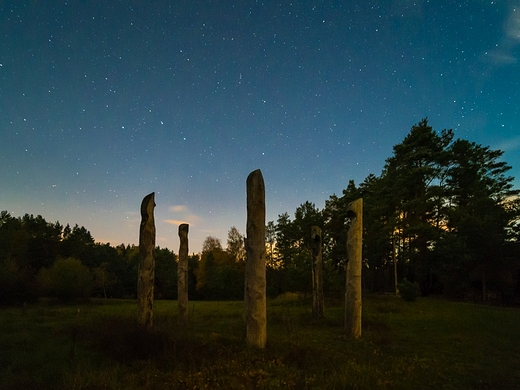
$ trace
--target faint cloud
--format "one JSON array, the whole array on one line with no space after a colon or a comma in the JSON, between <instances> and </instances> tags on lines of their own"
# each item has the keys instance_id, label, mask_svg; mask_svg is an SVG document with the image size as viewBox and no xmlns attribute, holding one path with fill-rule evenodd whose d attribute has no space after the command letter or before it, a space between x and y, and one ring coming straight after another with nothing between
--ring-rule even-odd
<instances>
[{"instance_id":1,"label":"faint cloud","mask_svg":"<svg viewBox=\"0 0 520 390\"><path fill-rule=\"evenodd\" d=\"M178 225L185 223L189 224L191 226L197 225L202 218L192 213L187 206L183 205L173 205L167 209L174 214L174 218L165 219L164 222L169 224Z\"/></svg>"},{"instance_id":2,"label":"faint cloud","mask_svg":"<svg viewBox=\"0 0 520 390\"><path fill-rule=\"evenodd\" d=\"M198 216L193 214L189 214L187 217L188 220L195 222L199 222L201 219L202 218Z\"/></svg>"},{"instance_id":3,"label":"faint cloud","mask_svg":"<svg viewBox=\"0 0 520 390\"><path fill-rule=\"evenodd\" d=\"M520 3L518 3L511 7L503 26L504 35L496 47L482 54L481 58L484 62L488 62L498 66L514 64L517 60L513 53L515 49L520 43Z\"/></svg>"},{"instance_id":4,"label":"faint cloud","mask_svg":"<svg viewBox=\"0 0 520 390\"><path fill-rule=\"evenodd\" d=\"M510 14L505 24L505 28L506 36L510 39L517 42L517 45L520 41L520 2L516 6L511 9Z\"/></svg>"},{"instance_id":5,"label":"faint cloud","mask_svg":"<svg viewBox=\"0 0 520 390\"><path fill-rule=\"evenodd\" d=\"M170 224L178 226L182 224L189 224L189 222L184 220L179 220L167 219L163 222Z\"/></svg>"},{"instance_id":6,"label":"faint cloud","mask_svg":"<svg viewBox=\"0 0 520 390\"><path fill-rule=\"evenodd\" d=\"M499 66L504 65L508 65L516 63L517 59L510 53L508 53L500 49L495 50L484 53L483 60Z\"/></svg>"}]
</instances>

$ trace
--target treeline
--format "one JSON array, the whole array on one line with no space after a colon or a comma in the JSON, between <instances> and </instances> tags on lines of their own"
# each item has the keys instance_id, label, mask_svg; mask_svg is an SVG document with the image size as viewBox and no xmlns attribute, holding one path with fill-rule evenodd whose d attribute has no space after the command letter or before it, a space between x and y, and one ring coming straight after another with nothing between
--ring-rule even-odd
<instances>
[{"instance_id":1,"label":"treeline","mask_svg":"<svg viewBox=\"0 0 520 390\"><path fill-rule=\"evenodd\" d=\"M310 291L311 276L310 231L312 225L321 226L324 237L324 260L331 279L332 270L343 269L348 260L346 254L346 240L348 225L346 210L350 202L360 197L364 200L363 275L363 288L368 291L385 292L395 291L395 284L405 279L418 283L422 295L437 294L457 299L479 301L520 302L520 208L519 191L512 188L513 177L506 175L511 168L500 159L504 152L456 138L451 130L434 131L425 119L414 126L402 142L393 148L393 156L389 157L380 176L370 175L358 186L351 180L341 196L333 195L327 200L323 210L318 210L310 201L298 206L292 221L288 213L280 214L277 221L267 224L268 257L273 267L278 270L279 290L292 289ZM305 271L305 277L295 277Z\"/></svg>"},{"instance_id":2,"label":"treeline","mask_svg":"<svg viewBox=\"0 0 520 390\"><path fill-rule=\"evenodd\" d=\"M65 301L69 300L86 299L92 296L107 297L128 298L136 296L138 257L138 246L122 245L114 247L109 244L96 243L90 232L85 228L77 225L72 228L68 225L62 226L59 222L49 223L41 215L35 216L27 214L22 217L13 217L6 211L1 211L0 216L0 303L7 304L32 301L41 296L55 296ZM155 253L157 265L157 293L159 297L163 296L172 297L170 291L176 283L176 273L175 255L167 249L157 248Z\"/></svg>"},{"instance_id":3,"label":"treeline","mask_svg":"<svg viewBox=\"0 0 520 390\"><path fill-rule=\"evenodd\" d=\"M418 284L423 295L434 294L462 300L520 303L520 206L519 191L513 188L513 177L507 175L511 167L500 160L504 152L456 138L451 130L435 131L422 119L400 144L396 145L380 176L370 175L358 186L351 180L341 196L332 194L321 211L313 203L305 202L296 209L293 218L286 212L266 225L267 291L271 297L286 292L311 293L312 285L311 225L320 226L323 236L324 286L326 294L341 297L345 291L346 241L349 220L346 212L349 202L361 197L364 203L363 272L364 291L391 292L405 279ZM97 297L132 298L136 296L137 280L138 247L95 243L90 233L83 227L49 223L40 216L14 217L4 210L0 216L0 304L30 301L42 296L54 296L64 300ZM234 226L228 233L226 250L216 237L206 237L201 254L191 255L189 261L189 299L242 299L245 257L244 238ZM155 251L156 268L155 281L155 298L177 299L177 257L171 250L157 247Z\"/></svg>"},{"instance_id":4,"label":"treeline","mask_svg":"<svg viewBox=\"0 0 520 390\"><path fill-rule=\"evenodd\" d=\"M0 304L16 304L34 301L40 297L55 297L62 301L87 300L91 297L120 298L135 298L137 293L137 279L139 247L134 245L121 245L114 247L109 244L96 243L91 234L85 227L62 225L58 222L50 223L41 216L25 215L21 217L13 217L5 210L0 215ZM225 251L217 238L209 237L205 240L202 254L192 254L189 258L189 299L243 299L243 278L245 254L242 235L234 227L229 230L228 247ZM155 278L154 293L156 299L177 299L177 255L168 249L155 247Z\"/></svg>"}]
</instances>

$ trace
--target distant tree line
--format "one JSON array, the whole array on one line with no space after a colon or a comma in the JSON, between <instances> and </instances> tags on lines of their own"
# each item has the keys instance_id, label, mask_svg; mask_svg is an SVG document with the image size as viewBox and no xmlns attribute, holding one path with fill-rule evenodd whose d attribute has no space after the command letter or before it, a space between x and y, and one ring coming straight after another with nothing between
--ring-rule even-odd
<instances>
[{"instance_id":1,"label":"distant tree line","mask_svg":"<svg viewBox=\"0 0 520 390\"><path fill-rule=\"evenodd\" d=\"M434 294L462 300L520 303L520 192L512 186L513 178L507 174L512 168L500 159L504 152L456 138L451 130L434 131L425 119L414 126L402 142L393 148L393 155L388 159L380 176L370 175L358 186L351 180L341 196L331 195L321 211L308 200L295 210L293 218L286 212L266 225L267 291L271 297L290 291L310 294L312 290L311 225L320 226L323 235L324 287L326 295L339 297L344 294L348 221L346 210L349 203L360 197L364 198L363 289L373 292L394 292L397 284L405 281L418 284L423 295ZM0 303L5 304L30 301L42 296L53 296L65 300L94 297L132 298L136 296L137 280L138 247L133 245L112 246L95 242L89 231L83 227L50 223L40 216L13 217L6 210L0 213ZM236 228L229 229L226 250L217 237L207 237L200 253L189 257L189 299L242 299L245 257L244 238ZM156 247L155 296L159 299L177 299L177 255L168 249Z\"/></svg>"},{"instance_id":2,"label":"distant tree line","mask_svg":"<svg viewBox=\"0 0 520 390\"><path fill-rule=\"evenodd\" d=\"M137 293L138 246L122 244L114 247L109 244L96 243L90 232L85 227L62 225L58 222L49 223L43 217L26 214L22 217L13 217L6 211L1 211L0 216L0 304L14 304L33 301L41 297L55 297L62 301L86 300L92 297L117 298L135 298ZM189 272L188 276L190 299L240 299L243 295L243 269L245 253L243 245L243 238L236 228L232 227L229 232L228 248L223 250L219 240L213 237L208 237L205 242L202 254L192 254L189 258ZM154 294L157 299L177 299L177 255L167 248L155 247L155 279Z\"/></svg>"},{"instance_id":3,"label":"distant tree line","mask_svg":"<svg viewBox=\"0 0 520 390\"><path fill-rule=\"evenodd\" d=\"M63 226L58 222L52 223L46 221L43 217L26 214L22 217L13 217L6 211L1 211L0 216L0 303L5 304L32 301L41 296L54 296L64 300L87 299L92 296L109 297L135 297L136 291L138 246L120 245L114 248L109 244L96 243L90 232L86 228L75 225L72 229L69 225ZM157 248L156 254L158 275L157 282L159 295L168 291L169 284L176 282L173 277L166 276L174 265L173 253L167 249Z\"/></svg>"}]
</instances>

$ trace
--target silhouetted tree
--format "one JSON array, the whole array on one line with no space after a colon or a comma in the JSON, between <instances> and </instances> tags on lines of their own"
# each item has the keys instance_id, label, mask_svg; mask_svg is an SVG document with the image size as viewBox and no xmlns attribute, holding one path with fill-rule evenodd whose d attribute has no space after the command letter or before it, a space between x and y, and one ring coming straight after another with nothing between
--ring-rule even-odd
<instances>
[{"instance_id":1,"label":"silhouetted tree","mask_svg":"<svg viewBox=\"0 0 520 390\"><path fill-rule=\"evenodd\" d=\"M177 256L171 251L166 248L155 247L155 285L154 294L157 299L177 299Z\"/></svg>"},{"instance_id":2,"label":"silhouetted tree","mask_svg":"<svg viewBox=\"0 0 520 390\"><path fill-rule=\"evenodd\" d=\"M238 262L241 262L245 260L245 256L244 237L238 230L234 225L228 232L227 245L226 251L231 258Z\"/></svg>"},{"instance_id":3,"label":"silhouetted tree","mask_svg":"<svg viewBox=\"0 0 520 390\"><path fill-rule=\"evenodd\" d=\"M512 168L498 159L503 155L502 151L494 150L463 140L457 140L450 148L451 164L448 171L448 178L449 190L447 198L449 206L447 218L447 227L449 231L458 241L457 245L466 254L462 258L463 264L457 267L462 273L458 272L459 282L465 281L472 282L466 278L481 280L481 300L485 301L487 297L487 288L490 281L494 283L494 291L501 290L500 270L504 269L507 258L504 254L504 248L508 238L508 227L511 221L518 218L515 212L510 212L516 208L507 206L517 201L518 191L512 189L512 177L505 175Z\"/></svg>"},{"instance_id":4,"label":"silhouetted tree","mask_svg":"<svg viewBox=\"0 0 520 390\"><path fill-rule=\"evenodd\" d=\"M396 227L395 235L398 241L399 259L402 263L409 264L406 271L406 275L412 281L418 281L423 294L430 293L431 286L430 246L438 240L441 233L440 227L433 222L438 220L438 185L444 173L448 159L447 148L453 140L453 132L449 130L444 130L439 134L429 126L427 120L423 120L413 126L410 132L401 143L394 146L394 153L392 157L388 158L382 175L386 185L389 189L388 194L391 198L386 211L396 222Z\"/></svg>"},{"instance_id":5,"label":"silhouetted tree","mask_svg":"<svg viewBox=\"0 0 520 390\"><path fill-rule=\"evenodd\" d=\"M205 245L204 248L211 248L213 249L203 251L199 262L195 271L196 279L196 290L199 297L206 300L231 299L239 299L243 298L244 267L244 262L238 262L225 251L217 245ZM214 237L208 237L205 242L217 243Z\"/></svg>"},{"instance_id":6,"label":"silhouetted tree","mask_svg":"<svg viewBox=\"0 0 520 390\"><path fill-rule=\"evenodd\" d=\"M207 236L209 237L206 237L203 243L202 252L208 252L215 249L223 250L221 242L221 240L216 237L212 236Z\"/></svg>"}]
</instances>

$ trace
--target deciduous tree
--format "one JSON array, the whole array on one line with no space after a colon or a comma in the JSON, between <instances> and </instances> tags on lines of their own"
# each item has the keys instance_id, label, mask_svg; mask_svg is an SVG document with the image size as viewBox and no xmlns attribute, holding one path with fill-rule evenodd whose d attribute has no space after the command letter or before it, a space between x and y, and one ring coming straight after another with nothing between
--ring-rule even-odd
<instances>
[{"instance_id":1,"label":"deciduous tree","mask_svg":"<svg viewBox=\"0 0 520 390\"><path fill-rule=\"evenodd\" d=\"M245 256L244 237L238 230L234 225L228 232L227 244L227 248L226 250L229 256L237 262L241 262L245 260Z\"/></svg>"}]
</instances>

